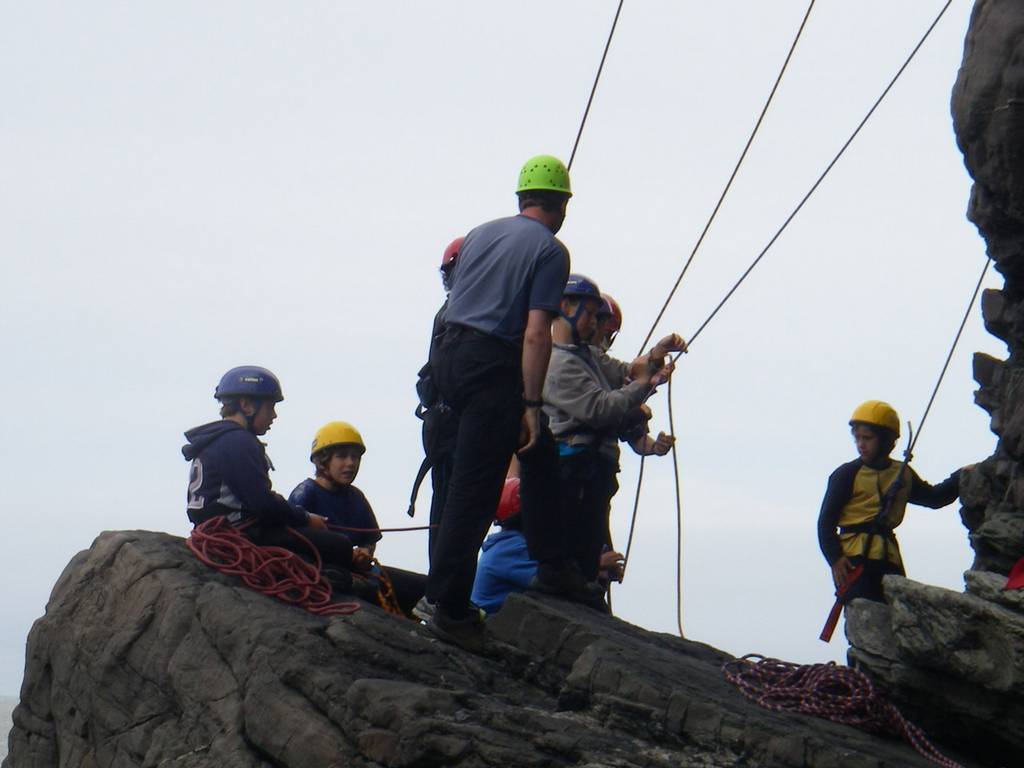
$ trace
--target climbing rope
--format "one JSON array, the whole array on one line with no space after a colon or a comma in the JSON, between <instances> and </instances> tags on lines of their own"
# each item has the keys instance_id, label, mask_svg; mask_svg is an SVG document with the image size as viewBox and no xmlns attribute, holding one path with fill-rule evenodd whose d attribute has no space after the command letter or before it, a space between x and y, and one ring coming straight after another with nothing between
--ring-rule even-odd
<instances>
[{"instance_id":1,"label":"climbing rope","mask_svg":"<svg viewBox=\"0 0 1024 768\"><path fill-rule=\"evenodd\" d=\"M911 460L913 451L924 425L958 344L962 334L976 301L985 277L991 264L991 258L987 256L972 295L934 387L931 394L924 412L918 423L917 431L913 436L905 454L907 462Z\"/></svg>"},{"instance_id":2,"label":"climbing rope","mask_svg":"<svg viewBox=\"0 0 1024 768\"><path fill-rule=\"evenodd\" d=\"M571 170L572 166L589 113L603 69L611 43L623 5L624 0L619 0L617 8L606 42L585 109L573 146L567 166L567 170Z\"/></svg>"},{"instance_id":3,"label":"climbing rope","mask_svg":"<svg viewBox=\"0 0 1024 768\"><path fill-rule=\"evenodd\" d=\"M689 351L694 342L763 258L807 202L846 151L902 75L951 5L952 0L947 0L917 43L879 96L811 187L757 256L710 314L686 342ZM668 300L659 313L641 348L642 351L664 313L695 254L732 181L731 177L702 234L671 291ZM807 11L771 93L761 114L762 119L783 75L811 11L811 6ZM643 462L641 462L641 472L639 476L628 540L632 542L643 478ZM674 465L676 490L677 518L681 520L681 493L677 465ZM761 122L760 118L733 172L734 177ZM681 534L677 557L677 584L681 579ZM677 601L677 621L682 636L681 619L681 597ZM679 351L670 361L674 364L683 353ZM668 390L670 416L672 408L670 386ZM957 335L957 341L966 321L966 316ZM981 279L975 291L975 299L981 283ZM952 354L952 349L946 363L947 367ZM673 446L673 459L675 463L676 454ZM673 438L676 432L672 429Z\"/></svg>"},{"instance_id":4,"label":"climbing rope","mask_svg":"<svg viewBox=\"0 0 1024 768\"><path fill-rule=\"evenodd\" d=\"M876 690L868 677L858 670L830 662L826 664L799 665L753 654L726 662L722 668L724 677L748 699L771 711L807 714L875 733L890 734L904 739L923 757L944 768L964 768L960 764L944 756L928 739L922 729L910 722Z\"/></svg>"},{"instance_id":5,"label":"climbing rope","mask_svg":"<svg viewBox=\"0 0 1024 768\"><path fill-rule=\"evenodd\" d=\"M386 528L367 528L343 526L332 524L328 524L328 529L331 530L349 533L375 533L398 532L408 532L434 529L439 527L437 524L417 526Z\"/></svg>"},{"instance_id":6,"label":"climbing rope","mask_svg":"<svg viewBox=\"0 0 1024 768\"><path fill-rule=\"evenodd\" d=\"M222 573L238 577L251 589L305 609L311 613L323 616L352 614L361 607L357 602L331 602L332 586L322 575L320 554L310 541L292 528L288 528L289 532L306 545L314 557L314 563L307 562L291 551L280 547L263 547L257 545L238 528L234 527L221 515L196 526L185 543L201 562Z\"/></svg>"},{"instance_id":7,"label":"climbing rope","mask_svg":"<svg viewBox=\"0 0 1024 768\"><path fill-rule=\"evenodd\" d=\"M790 62L815 4L815 0L811 0L807 8L772 87L749 136L717 201L674 284L642 343L638 354L642 354L669 305L702 244L726 197L762 124ZM682 547L681 542L681 496L676 449L673 443L672 453L676 492L677 524L677 623L679 636L683 638L681 598ZM623 575L628 564L636 523L645 467L645 457L641 455L641 459L623 567ZM669 385L669 396L670 433L674 438L675 432L672 421L671 379Z\"/></svg>"},{"instance_id":8,"label":"climbing rope","mask_svg":"<svg viewBox=\"0 0 1024 768\"><path fill-rule=\"evenodd\" d=\"M683 555L682 538L682 519L681 486L677 456L672 398L672 379L668 378L668 393L667 391L669 427L673 441L671 449L675 491L676 517L676 547L677 551L676 566L676 599L677 625L680 638L684 637L682 617L682 559Z\"/></svg>"},{"instance_id":9,"label":"climbing rope","mask_svg":"<svg viewBox=\"0 0 1024 768\"><path fill-rule=\"evenodd\" d=\"M643 482L646 456L641 454L639 472L630 524L626 550L624 557L623 570L623 579L628 565L635 530L640 498Z\"/></svg>"},{"instance_id":10,"label":"climbing rope","mask_svg":"<svg viewBox=\"0 0 1024 768\"><path fill-rule=\"evenodd\" d=\"M640 347L638 354L642 354L669 305L702 244L722 205L758 132L782 80L814 6L815 0L811 0L804 15L781 68L743 149L715 205L671 290Z\"/></svg>"},{"instance_id":11,"label":"climbing rope","mask_svg":"<svg viewBox=\"0 0 1024 768\"><path fill-rule=\"evenodd\" d=\"M691 348L694 342L763 258L807 202L840 159L902 75L951 5L952 0L947 0L937 15L883 91L811 187L788 216L766 245L701 325L686 341ZM673 360L677 360L681 353L677 353Z\"/></svg>"}]
</instances>

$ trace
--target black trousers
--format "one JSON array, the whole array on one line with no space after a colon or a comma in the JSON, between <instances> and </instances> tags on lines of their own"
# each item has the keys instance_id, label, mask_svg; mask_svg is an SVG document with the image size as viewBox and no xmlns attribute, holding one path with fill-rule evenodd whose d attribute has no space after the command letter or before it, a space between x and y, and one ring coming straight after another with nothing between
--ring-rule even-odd
<instances>
[{"instance_id":1,"label":"black trousers","mask_svg":"<svg viewBox=\"0 0 1024 768\"><path fill-rule=\"evenodd\" d=\"M547 425L546 418L542 417L541 434L537 444L529 453L520 455L521 474L520 491L522 529L531 559L542 563L560 566L568 562L571 557L569 545L571 531L567 526L559 491L560 482L557 446Z\"/></svg>"},{"instance_id":2,"label":"black trousers","mask_svg":"<svg viewBox=\"0 0 1024 768\"><path fill-rule=\"evenodd\" d=\"M352 585L351 570L353 544L349 537L340 532L313 528L307 526L294 529L308 540L319 552L325 576L336 590L350 593ZM246 534L258 545L280 547L293 552L309 562L313 562L315 558L308 545L293 534L285 526L254 526L246 530Z\"/></svg>"},{"instance_id":3,"label":"black trousers","mask_svg":"<svg viewBox=\"0 0 1024 768\"><path fill-rule=\"evenodd\" d=\"M391 581L395 596L400 608L408 617L419 600L424 596L426 583L426 575L389 566L382 567Z\"/></svg>"},{"instance_id":4,"label":"black trousers","mask_svg":"<svg viewBox=\"0 0 1024 768\"><path fill-rule=\"evenodd\" d=\"M517 443L523 410L522 395L521 351L494 338L465 329L450 328L437 346L430 364L444 402L452 407L457 423L456 437L450 477L433 545L426 595L452 616L461 617L468 609L480 546L494 518L509 463Z\"/></svg>"},{"instance_id":5,"label":"black trousers","mask_svg":"<svg viewBox=\"0 0 1024 768\"><path fill-rule=\"evenodd\" d=\"M882 585L882 578L888 574L905 575L904 569L888 560L872 560L866 561L863 573L851 586L845 594L843 600L844 604L858 598L862 598L878 602L884 602L884 595ZM851 562L855 566L864 560L862 558L852 558Z\"/></svg>"},{"instance_id":6,"label":"black trousers","mask_svg":"<svg viewBox=\"0 0 1024 768\"><path fill-rule=\"evenodd\" d=\"M616 461L593 450L589 449L579 453L560 457L559 462L560 496L566 530L572 532L568 542L569 558L575 562L588 581L595 581L598 574L600 557L605 545L610 545L609 518L611 497L619 490L616 477L618 466Z\"/></svg>"},{"instance_id":7,"label":"black trousers","mask_svg":"<svg viewBox=\"0 0 1024 768\"><path fill-rule=\"evenodd\" d=\"M324 566L349 569L351 565L353 544L346 534L337 531L323 530L307 526L294 529L317 548ZM313 555L308 546L283 526L255 526L245 531L253 541L261 546L277 546L294 552L305 559L312 561Z\"/></svg>"},{"instance_id":8,"label":"black trousers","mask_svg":"<svg viewBox=\"0 0 1024 768\"><path fill-rule=\"evenodd\" d=\"M454 451L457 438L457 421L452 413L446 411L428 415L431 421L424 423L424 444L433 459L431 474L432 495L429 516L429 523L431 527L428 532L428 562L432 562L435 544L453 467Z\"/></svg>"}]
</instances>

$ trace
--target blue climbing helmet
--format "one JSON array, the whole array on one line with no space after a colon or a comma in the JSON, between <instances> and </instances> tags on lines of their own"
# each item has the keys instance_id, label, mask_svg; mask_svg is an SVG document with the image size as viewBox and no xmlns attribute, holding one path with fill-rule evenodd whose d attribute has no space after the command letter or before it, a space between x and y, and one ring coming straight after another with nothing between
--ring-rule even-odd
<instances>
[{"instance_id":1,"label":"blue climbing helmet","mask_svg":"<svg viewBox=\"0 0 1024 768\"><path fill-rule=\"evenodd\" d=\"M560 310L560 315L568 322L571 327L574 343L579 346L582 342L578 329L578 321L583 300L589 299L600 305L604 302L596 283L586 276L579 274L569 274L563 294L563 299L580 299L580 304L570 315Z\"/></svg>"},{"instance_id":2,"label":"blue climbing helmet","mask_svg":"<svg viewBox=\"0 0 1024 768\"><path fill-rule=\"evenodd\" d=\"M230 369L222 376L215 390L214 397L219 401L233 397L247 397L259 399L269 399L279 403L284 399L280 383L278 379L272 372L265 368L257 366L241 366Z\"/></svg>"},{"instance_id":3,"label":"blue climbing helmet","mask_svg":"<svg viewBox=\"0 0 1024 768\"><path fill-rule=\"evenodd\" d=\"M563 294L563 298L591 298L597 301L599 304L603 302L603 298L597 284L585 275L577 274L569 274Z\"/></svg>"}]
</instances>

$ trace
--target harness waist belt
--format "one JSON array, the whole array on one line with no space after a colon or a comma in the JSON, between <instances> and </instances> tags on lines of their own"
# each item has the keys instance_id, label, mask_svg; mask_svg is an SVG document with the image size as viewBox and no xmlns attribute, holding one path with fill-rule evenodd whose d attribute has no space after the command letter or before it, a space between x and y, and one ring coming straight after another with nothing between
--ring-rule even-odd
<instances>
[{"instance_id":1,"label":"harness waist belt","mask_svg":"<svg viewBox=\"0 0 1024 768\"><path fill-rule=\"evenodd\" d=\"M840 534L847 534L862 533L866 534L875 533L880 535L893 536L893 529L886 527L876 527L876 522L869 522L839 527Z\"/></svg>"}]
</instances>

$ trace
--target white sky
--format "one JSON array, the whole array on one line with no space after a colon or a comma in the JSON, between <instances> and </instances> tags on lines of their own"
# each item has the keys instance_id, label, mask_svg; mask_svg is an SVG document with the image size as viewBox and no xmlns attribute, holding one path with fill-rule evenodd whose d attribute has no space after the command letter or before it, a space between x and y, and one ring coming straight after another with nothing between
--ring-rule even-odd
<instances>
[{"instance_id":1,"label":"white sky","mask_svg":"<svg viewBox=\"0 0 1024 768\"><path fill-rule=\"evenodd\" d=\"M462 2L6 3L0 6L0 336L5 534L0 540L0 694L18 691L26 636L64 565L102 530L139 528L187 534L182 431L216 417L213 387L223 370L245 362L266 365L281 377L287 399L268 438L276 488L285 494L309 472L308 445L318 425L337 418L355 422L370 445L358 481L385 526L407 525L406 500L421 454L413 385L442 293L436 271L444 245L480 222L513 213L518 166L536 152L568 157L616 2ZM685 626L689 636L737 654L759 652L801 662L844 658L842 635L827 647L816 638L833 599L829 575L816 543L815 521L828 472L854 455L845 420L862 399L883 398L918 420L984 259L984 244L964 216L970 185L953 137L948 105L972 3L957 0L897 87L810 203L684 359L677 376L676 413L683 481ZM695 240L751 128L807 4L801 0L710 3L627 1L573 172L574 196L561 234L575 265L621 301L626 325L613 351L631 357ZM940 0L823 0L815 10L782 88L728 201L660 330L691 334L787 215L869 107L941 6ZM670 461L650 461L628 580L614 595L618 614L651 629L674 632L675 527ZM986 414L972 404L971 352L1005 353L974 313L916 453L916 469L933 482L994 448ZM959 589L972 555L955 507L911 510L899 536L911 577ZM425 569L425 534L388 534L378 551L384 563ZM626 455L613 518L623 548L638 462ZM654 401L657 428L667 428L662 395ZM430 483L425 484L418 521L426 520Z\"/></svg>"}]
</instances>

